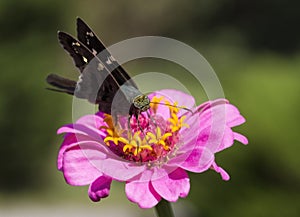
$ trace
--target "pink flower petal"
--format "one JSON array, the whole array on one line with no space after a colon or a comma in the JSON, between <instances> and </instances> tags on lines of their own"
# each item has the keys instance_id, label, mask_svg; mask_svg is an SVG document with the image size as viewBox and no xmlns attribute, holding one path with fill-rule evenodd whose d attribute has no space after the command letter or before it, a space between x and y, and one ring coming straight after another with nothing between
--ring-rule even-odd
<instances>
[{"instance_id":1,"label":"pink flower petal","mask_svg":"<svg viewBox=\"0 0 300 217\"><path fill-rule=\"evenodd\" d=\"M211 126L205 127L207 128L202 129L198 137L197 144L199 146L208 148L212 153L215 153L219 151L223 141L224 135L224 133L226 126L221 127L216 129L215 127L213 130ZM220 129L223 128L225 129Z\"/></svg>"},{"instance_id":2,"label":"pink flower petal","mask_svg":"<svg viewBox=\"0 0 300 217\"><path fill-rule=\"evenodd\" d=\"M195 105L195 101L194 97L181 91L176 90L172 89L166 89L162 90L149 94L150 99L151 98L154 96L161 97L159 96L164 96L164 100L167 100L171 102L172 104L176 102L178 103L178 106L183 106L187 108L192 109ZM158 111L157 113L162 115L163 117L167 119L169 116L169 110L167 106L160 106L158 107ZM182 116L180 115L187 112L185 111L187 110L181 109L178 114L178 116ZM164 101L161 102L164 103Z\"/></svg>"},{"instance_id":3,"label":"pink flower petal","mask_svg":"<svg viewBox=\"0 0 300 217\"><path fill-rule=\"evenodd\" d=\"M201 113L208 108L212 107L211 106L211 101L206 101L208 102L205 102L201 104L198 106L197 107L195 110L196 111L199 113Z\"/></svg>"},{"instance_id":4,"label":"pink flower petal","mask_svg":"<svg viewBox=\"0 0 300 217\"><path fill-rule=\"evenodd\" d=\"M228 125L228 127L232 127L240 125L245 122L245 120L243 116L241 116L239 110L234 106L224 99L216 99L218 100L211 101L205 104L199 106L198 109L202 123L201 125L203 126L207 126L208 124L212 124L212 121L221 122Z\"/></svg>"},{"instance_id":5,"label":"pink flower petal","mask_svg":"<svg viewBox=\"0 0 300 217\"><path fill-rule=\"evenodd\" d=\"M151 180L146 181L149 177L151 177L152 172L148 170L146 170L140 177L138 180L126 183L125 190L127 197L130 201L138 204L140 208L151 208L155 206L161 200L161 196L155 191L150 181ZM148 177L148 178L142 177L144 176Z\"/></svg>"},{"instance_id":6,"label":"pink flower petal","mask_svg":"<svg viewBox=\"0 0 300 217\"><path fill-rule=\"evenodd\" d=\"M230 147L234 144L234 139L244 144L247 144L247 139L243 135L233 132L232 129L227 126L225 126L224 130L217 131L213 131L208 127L200 132L198 139L198 142L201 146L209 148L212 152L216 153L221 151Z\"/></svg>"},{"instance_id":7,"label":"pink flower petal","mask_svg":"<svg viewBox=\"0 0 300 217\"><path fill-rule=\"evenodd\" d=\"M89 187L88 194L92 201L97 202L101 200L101 198L104 198L108 196L110 191L110 188L112 180L110 177L104 176L100 176L94 181L92 183Z\"/></svg>"},{"instance_id":8,"label":"pink flower petal","mask_svg":"<svg viewBox=\"0 0 300 217\"><path fill-rule=\"evenodd\" d=\"M229 174L222 168L220 167L214 162L212 165L212 169L214 170L221 175L221 176L224 181L228 181L230 178Z\"/></svg>"},{"instance_id":9,"label":"pink flower petal","mask_svg":"<svg viewBox=\"0 0 300 217\"><path fill-rule=\"evenodd\" d=\"M63 161L63 165L62 169L67 183L71 185L87 185L94 181L97 178L103 174L95 165L94 163L98 161L98 163L102 161L106 158L106 154L104 154L98 144L88 143L86 144L76 145L68 149L64 152Z\"/></svg>"},{"instance_id":10,"label":"pink flower petal","mask_svg":"<svg viewBox=\"0 0 300 217\"><path fill-rule=\"evenodd\" d=\"M78 124L82 124L89 127L98 129L99 127L104 125L105 122L103 121L103 117L101 117L97 115L86 115L80 118L75 122Z\"/></svg>"},{"instance_id":11,"label":"pink flower petal","mask_svg":"<svg viewBox=\"0 0 300 217\"><path fill-rule=\"evenodd\" d=\"M106 146L107 145L100 144L99 141L95 140L94 140L86 135L78 134L66 134L65 138L59 150L58 156L57 163L58 170L62 170L62 167L64 155L65 151L70 148L79 145L90 144L94 144L98 146L98 147L103 153L107 153L108 154L110 152Z\"/></svg>"},{"instance_id":12,"label":"pink flower petal","mask_svg":"<svg viewBox=\"0 0 300 217\"><path fill-rule=\"evenodd\" d=\"M87 135L86 133L76 129L74 129L74 124L67 124L61 127L57 130L57 134L70 133L85 133L83 134Z\"/></svg>"},{"instance_id":13,"label":"pink flower petal","mask_svg":"<svg viewBox=\"0 0 300 217\"><path fill-rule=\"evenodd\" d=\"M190 148L191 150L191 145L192 147L196 144L200 130L199 124L200 120L199 116L193 116L189 114L185 117L187 117L184 122L185 123L189 125L189 127L184 127L180 130L180 134L183 136L184 140L184 144L181 145L183 146L187 146L189 150Z\"/></svg>"},{"instance_id":14,"label":"pink flower petal","mask_svg":"<svg viewBox=\"0 0 300 217\"><path fill-rule=\"evenodd\" d=\"M57 134L68 133L73 133L78 134L87 135L94 138L95 139L100 139L105 136L105 133L103 131L99 130L100 126L102 126L104 125L103 118L100 117L96 115L86 115L77 120L75 124L68 124L58 129Z\"/></svg>"},{"instance_id":15,"label":"pink flower petal","mask_svg":"<svg viewBox=\"0 0 300 217\"><path fill-rule=\"evenodd\" d=\"M240 142L245 145L249 144L248 143L248 139L244 136L236 132L233 132L234 139Z\"/></svg>"},{"instance_id":16,"label":"pink flower petal","mask_svg":"<svg viewBox=\"0 0 300 217\"><path fill-rule=\"evenodd\" d=\"M59 150L57 161L57 166L58 170L62 171L63 161L63 155L66 149L71 145L77 142L77 140L75 136L73 135L75 134L67 134L65 137L63 142Z\"/></svg>"},{"instance_id":17,"label":"pink flower petal","mask_svg":"<svg viewBox=\"0 0 300 217\"><path fill-rule=\"evenodd\" d=\"M242 116L241 116L239 111L236 107L231 104L228 104L226 107L226 113L227 125L230 127L234 127L243 124L245 122L245 118Z\"/></svg>"},{"instance_id":18,"label":"pink flower petal","mask_svg":"<svg viewBox=\"0 0 300 217\"><path fill-rule=\"evenodd\" d=\"M222 100L217 100L211 102L199 112L200 122L200 128L202 129L207 127L210 126L215 130L214 128L217 127L221 129L225 129L223 128L222 127L226 125L226 101Z\"/></svg>"},{"instance_id":19,"label":"pink flower petal","mask_svg":"<svg viewBox=\"0 0 300 217\"><path fill-rule=\"evenodd\" d=\"M58 129L57 134L67 133L71 133L78 134L86 135L95 139L100 139L105 136L105 133L96 128L87 127L87 126L80 124L68 124L70 125L66 125Z\"/></svg>"},{"instance_id":20,"label":"pink flower petal","mask_svg":"<svg viewBox=\"0 0 300 217\"><path fill-rule=\"evenodd\" d=\"M125 181L129 180L145 171L146 167L145 165L138 165L133 162L125 161L120 158L112 159L113 158L109 158L103 161L102 161L100 165L99 166L102 172L108 176L112 177L115 180L121 181Z\"/></svg>"},{"instance_id":21,"label":"pink flower petal","mask_svg":"<svg viewBox=\"0 0 300 217\"><path fill-rule=\"evenodd\" d=\"M191 108L195 106L195 101L194 97L181 91L180 91L173 89L162 89L164 90L157 91L148 95L151 97L154 95L161 96L165 96L167 100L168 99L169 99L173 102L178 102L179 107L180 106L184 106L188 108Z\"/></svg>"},{"instance_id":22,"label":"pink flower petal","mask_svg":"<svg viewBox=\"0 0 300 217\"><path fill-rule=\"evenodd\" d=\"M173 202L177 201L179 197L185 197L188 195L190 188L189 178L187 174L183 169L179 168L170 173L171 174L165 173L165 177L161 177L161 171L159 172L157 171L163 169L155 169L155 171L152 178L152 184L156 192L165 199L171 202ZM157 180L156 175L159 177ZM160 174L156 174L157 172Z\"/></svg>"},{"instance_id":23,"label":"pink flower petal","mask_svg":"<svg viewBox=\"0 0 300 217\"><path fill-rule=\"evenodd\" d=\"M199 146L196 146L191 152L187 152L184 154L179 154L168 162L168 165L176 165L181 168L192 172L200 173L205 171L209 169L214 160L214 154L207 148Z\"/></svg>"},{"instance_id":24,"label":"pink flower petal","mask_svg":"<svg viewBox=\"0 0 300 217\"><path fill-rule=\"evenodd\" d=\"M198 112L201 113L205 112L207 110L212 109L210 108L215 107L220 105L224 106L223 105L229 104L229 101L228 100L223 98L218 98L220 99L217 99L209 101L203 103L197 107Z\"/></svg>"},{"instance_id":25,"label":"pink flower petal","mask_svg":"<svg viewBox=\"0 0 300 217\"><path fill-rule=\"evenodd\" d=\"M223 150L232 146L234 142L233 132L232 132L231 128L227 127L226 127L224 131L223 138L221 143L216 151L217 152L219 152Z\"/></svg>"}]
</instances>

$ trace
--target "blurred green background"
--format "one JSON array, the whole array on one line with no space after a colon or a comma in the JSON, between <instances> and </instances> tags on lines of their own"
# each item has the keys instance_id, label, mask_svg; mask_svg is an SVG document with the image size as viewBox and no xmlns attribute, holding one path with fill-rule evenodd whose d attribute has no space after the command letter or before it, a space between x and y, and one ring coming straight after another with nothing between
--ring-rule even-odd
<instances>
[{"instance_id":1,"label":"blurred green background","mask_svg":"<svg viewBox=\"0 0 300 217\"><path fill-rule=\"evenodd\" d=\"M87 187L71 187L66 184L61 173L56 170L56 157L62 137L56 135L56 128L72 121L72 97L47 91L45 77L51 72L75 78L78 74L71 59L58 44L56 34L57 30L63 30L75 35L75 19L78 15L88 23L107 45L132 37L148 35L154 35L170 37L188 44L197 50L208 60L215 70L222 84L226 98L238 107L247 120L246 124L235 129L249 138L249 146L236 145L217 155L217 162L231 174L230 182L223 182L217 173L209 171L203 174L191 174L191 191L187 199L182 199L174 205L177 216L223 217L254 216L293 217L300 216L300 162L299 158L300 148L299 128L300 112L300 2L295 0L256 0L252 1L240 0L207 0L175 1L168 0L149 2L135 0L71 1L45 0L40 2L33 0L1 0L0 5L0 130L1 134L0 171L0 216L34 216L31 212L40 213L35 216L114 216L153 216L152 210L142 211L126 199L123 184L113 183L111 197L98 203L92 203L87 197ZM170 71L175 74L182 74L182 68L152 62L142 61L135 64L124 65L132 75L144 70Z\"/></svg>"}]
</instances>

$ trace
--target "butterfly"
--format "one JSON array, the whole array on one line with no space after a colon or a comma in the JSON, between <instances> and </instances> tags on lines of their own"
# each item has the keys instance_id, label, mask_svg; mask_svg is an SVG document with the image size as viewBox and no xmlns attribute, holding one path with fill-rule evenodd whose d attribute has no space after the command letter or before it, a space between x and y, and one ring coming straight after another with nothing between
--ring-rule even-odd
<instances>
[{"instance_id":1,"label":"butterfly","mask_svg":"<svg viewBox=\"0 0 300 217\"><path fill-rule=\"evenodd\" d=\"M115 116L128 114L130 118L133 114L137 118L140 113L146 111L150 108L150 100L148 96L141 93L135 83L121 65L117 62L99 39L91 29L81 18L77 18L77 39L76 39L67 33L59 31L58 34L58 40L67 53L71 56L76 66L80 71L80 75L78 81L71 80L55 74L49 74L46 79L47 82L55 88L48 88L48 89L73 95L79 98L86 99L92 103L98 104L99 111Z\"/></svg>"}]
</instances>

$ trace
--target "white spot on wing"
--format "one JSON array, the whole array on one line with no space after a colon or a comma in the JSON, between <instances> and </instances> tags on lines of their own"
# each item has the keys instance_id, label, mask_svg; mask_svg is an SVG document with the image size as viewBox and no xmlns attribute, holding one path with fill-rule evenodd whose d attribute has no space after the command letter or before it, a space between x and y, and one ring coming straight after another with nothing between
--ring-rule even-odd
<instances>
[{"instance_id":1,"label":"white spot on wing","mask_svg":"<svg viewBox=\"0 0 300 217\"><path fill-rule=\"evenodd\" d=\"M112 56L109 57L111 61L116 61L116 59Z\"/></svg>"},{"instance_id":2,"label":"white spot on wing","mask_svg":"<svg viewBox=\"0 0 300 217\"><path fill-rule=\"evenodd\" d=\"M76 87L76 90L77 92L80 91L80 84L83 80L82 79L82 74L81 74L78 79Z\"/></svg>"},{"instance_id":3,"label":"white spot on wing","mask_svg":"<svg viewBox=\"0 0 300 217\"><path fill-rule=\"evenodd\" d=\"M80 44L79 42L78 42L72 42L72 46L78 46L79 48Z\"/></svg>"},{"instance_id":4,"label":"white spot on wing","mask_svg":"<svg viewBox=\"0 0 300 217\"><path fill-rule=\"evenodd\" d=\"M92 47L92 52L95 56L97 53L97 51L93 48Z\"/></svg>"},{"instance_id":5,"label":"white spot on wing","mask_svg":"<svg viewBox=\"0 0 300 217\"><path fill-rule=\"evenodd\" d=\"M94 37L94 34L91 32L86 32L86 35L88 35L92 37Z\"/></svg>"},{"instance_id":6,"label":"white spot on wing","mask_svg":"<svg viewBox=\"0 0 300 217\"><path fill-rule=\"evenodd\" d=\"M87 63L88 61L88 59L87 58L83 56L84 57L82 57L84 62Z\"/></svg>"},{"instance_id":7,"label":"white spot on wing","mask_svg":"<svg viewBox=\"0 0 300 217\"><path fill-rule=\"evenodd\" d=\"M102 71L104 68L103 64L99 63L98 64L97 70L100 71Z\"/></svg>"},{"instance_id":8,"label":"white spot on wing","mask_svg":"<svg viewBox=\"0 0 300 217\"><path fill-rule=\"evenodd\" d=\"M109 56L106 62L108 65L112 64L112 62Z\"/></svg>"},{"instance_id":9,"label":"white spot on wing","mask_svg":"<svg viewBox=\"0 0 300 217\"><path fill-rule=\"evenodd\" d=\"M81 74L78 79L77 83L81 83L82 81L82 74Z\"/></svg>"}]
</instances>

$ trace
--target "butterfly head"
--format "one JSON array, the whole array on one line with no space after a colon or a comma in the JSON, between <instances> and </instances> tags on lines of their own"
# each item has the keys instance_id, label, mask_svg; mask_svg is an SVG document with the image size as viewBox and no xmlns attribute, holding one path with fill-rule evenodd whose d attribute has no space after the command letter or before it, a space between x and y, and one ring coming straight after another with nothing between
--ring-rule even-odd
<instances>
[{"instance_id":1,"label":"butterfly head","mask_svg":"<svg viewBox=\"0 0 300 217\"><path fill-rule=\"evenodd\" d=\"M150 107L150 100L148 96L143 94L137 96L133 99L133 103L134 107L138 109L143 112L148 110Z\"/></svg>"}]
</instances>

